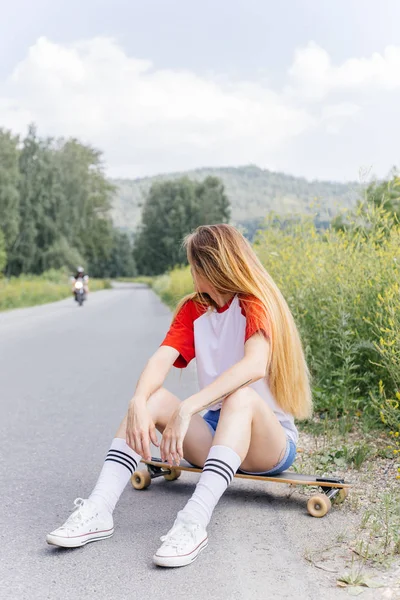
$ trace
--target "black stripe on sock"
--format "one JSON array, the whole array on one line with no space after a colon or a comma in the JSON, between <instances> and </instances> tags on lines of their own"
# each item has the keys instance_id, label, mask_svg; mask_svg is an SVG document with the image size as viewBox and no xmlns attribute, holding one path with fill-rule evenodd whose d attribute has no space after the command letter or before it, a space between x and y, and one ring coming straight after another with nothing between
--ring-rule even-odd
<instances>
[{"instance_id":1,"label":"black stripe on sock","mask_svg":"<svg viewBox=\"0 0 400 600\"><path fill-rule=\"evenodd\" d=\"M127 465L131 471L132 468L134 472L136 469L136 465L132 465L130 461L121 456L112 454L113 453L108 453L107 457L105 458L114 458L118 460L122 463Z\"/></svg>"},{"instance_id":2,"label":"black stripe on sock","mask_svg":"<svg viewBox=\"0 0 400 600\"><path fill-rule=\"evenodd\" d=\"M107 457L105 458L113 458L119 460L122 464L126 464L130 470L136 471L136 465L132 465L128 460L121 456L115 455L108 453Z\"/></svg>"},{"instance_id":3,"label":"black stripe on sock","mask_svg":"<svg viewBox=\"0 0 400 600\"><path fill-rule=\"evenodd\" d=\"M225 474L210 467L206 466L203 469L203 473L209 471L213 472L221 476L226 482L229 487L230 481Z\"/></svg>"},{"instance_id":4,"label":"black stripe on sock","mask_svg":"<svg viewBox=\"0 0 400 600\"><path fill-rule=\"evenodd\" d=\"M134 457L120 450L112 448L110 448L109 452L112 452L117 453L126 457L134 462L137 467L137 462Z\"/></svg>"},{"instance_id":5,"label":"black stripe on sock","mask_svg":"<svg viewBox=\"0 0 400 600\"><path fill-rule=\"evenodd\" d=\"M231 472L229 471L225 468L217 464L213 464L213 459L208 459L205 464L205 466L211 466L215 468L219 469L225 473L228 477L231 482L232 480Z\"/></svg>"},{"instance_id":6,"label":"black stripe on sock","mask_svg":"<svg viewBox=\"0 0 400 600\"><path fill-rule=\"evenodd\" d=\"M211 460L215 462L220 463L226 467L228 468L234 478L234 474L235 474L231 466L227 463L219 459L213 458L208 458L205 462L206 465L208 461Z\"/></svg>"},{"instance_id":7,"label":"black stripe on sock","mask_svg":"<svg viewBox=\"0 0 400 600\"><path fill-rule=\"evenodd\" d=\"M121 461L111 457L106 457L105 462L110 461L112 461L120 464L126 467L132 475L134 473L134 469L133 469L130 467L125 463Z\"/></svg>"},{"instance_id":8,"label":"black stripe on sock","mask_svg":"<svg viewBox=\"0 0 400 600\"><path fill-rule=\"evenodd\" d=\"M124 455L132 460L137 464L136 460L129 454L126 453L118 449L110 448L110 451L117 452Z\"/></svg>"},{"instance_id":9,"label":"black stripe on sock","mask_svg":"<svg viewBox=\"0 0 400 600\"><path fill-rule=\"evenodd\" d=\"M113 455L129 463L135 470L137 466L137 463L134 458L125 453L118 450L110 449L107 456L112 455Z\"/></svg>"}]
</instances>

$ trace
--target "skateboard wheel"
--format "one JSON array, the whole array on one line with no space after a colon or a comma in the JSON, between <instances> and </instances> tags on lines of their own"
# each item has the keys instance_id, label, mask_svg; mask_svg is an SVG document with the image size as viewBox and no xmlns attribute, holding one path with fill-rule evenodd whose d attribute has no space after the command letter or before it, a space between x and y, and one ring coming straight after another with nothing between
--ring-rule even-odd
<instances>
[{"instance_id":1,"label":"skateboard wheel","mask_svg":"<svg viewBox=\"0 0 400 600\"><path fill-rule=\"evenodd\" d=\"M169 473L164 474L164 476L165 480L170 481L172 481L178 479L181 475L181 470L179 469L172 468Z\"/></svg>"},{"instance_id":2,"label":"skateboard wheel","mask_svg":"<svg viewBox=\"0 0 400 600\"><path fill-rule=\"evenodd\" d=\"M314 517L320 518L326 515L331 508L331 502L329 498L324 494L316 494L309 499L307 505L307 509L310 515Z\"/></svg>"},{"instance_id":3,"label":"skateboard wheel","mask_svg":"<svg viewBox=\"0 0 400 600\"><path fill-rule=\"evenodd\" d=\"M331 501L335 504L339 504L343 503L349 493L347 488L341 488L338 492L332 499Z\"/></svg>"},{"instance_id":4,"label":"skateboard wheel","mask_svg":"<svg viewBox=\"0 0 400 600\"><path fill-rule=\"evenodd\" d=\"M132 485L135 489L140 490L145 489L150 486L151 482L151 477L149 472L148 471L144 471L138 470L139 471L135 471L131 477L131 481Z\"/></svg>"}]
</instances>

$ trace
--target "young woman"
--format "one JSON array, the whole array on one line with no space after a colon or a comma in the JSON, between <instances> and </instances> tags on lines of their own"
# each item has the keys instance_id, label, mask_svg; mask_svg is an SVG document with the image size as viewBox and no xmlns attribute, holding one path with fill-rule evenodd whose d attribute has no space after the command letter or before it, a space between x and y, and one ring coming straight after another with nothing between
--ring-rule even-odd
<instances>
[{"instance_id":1,"label":"young woman","mask_svg":"<svg viewBox=\"0 0 400 600\"><path fill-rule=\"evenodd\" d=\"M162 459L177 466L183 457L203 470L193 495L181 511L153 558L158 566L175 567L190 564L208 544L207 528L216 505L238 469L246 473L276 474L290 467L295 459L298 435L293 418L305 418L311 414L311 397L308 371L297 329L285 300L243 236L233 227L225 224L200 227L184 240L196 292L180 301L171 326L161 346L150 359L141 375L127 413L116 434L95 488L87 500L75 499L75 510L64 525L47 536L48 543L65 547L75 547L111 536L114 531L112 513L119 498L141 458L150 459L150 441L157 445L156 429L162 433L160 449ZM184 368L195 357L200 391L181 401L162 386L171 367ZM199 412L209 409L202 418Z\"/></svg>"}]
</instances>

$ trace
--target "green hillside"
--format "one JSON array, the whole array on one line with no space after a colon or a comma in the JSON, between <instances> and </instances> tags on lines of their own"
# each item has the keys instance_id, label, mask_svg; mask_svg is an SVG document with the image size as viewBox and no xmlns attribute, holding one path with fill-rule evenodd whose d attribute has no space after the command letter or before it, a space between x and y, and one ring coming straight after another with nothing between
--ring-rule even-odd
<instances>
[{"instance_id":1,"label":"green hillside","mask_svg":"<svg viewBox=\"0 0 400 600\"><path fill-rule=\"evenodd\" d=\"M198 180L210 175L216 176L222 179L232 206L232 223L243 223L264 218L270 210L281 214L317 212L321 220L327 220L341 208L354 206L358 195L358 183L345 184L332 182L314 181L310 182L305 179L261 169L255 166L244 166L246 167L205 168L179 173L168 174L132 180L128 179L114 179L113 183L118 187L114 200L112 214L115 225L124 229L134 230L140 222L141 206L148 190L153 182L186 176Z\"/></svg>"}]
</instances>

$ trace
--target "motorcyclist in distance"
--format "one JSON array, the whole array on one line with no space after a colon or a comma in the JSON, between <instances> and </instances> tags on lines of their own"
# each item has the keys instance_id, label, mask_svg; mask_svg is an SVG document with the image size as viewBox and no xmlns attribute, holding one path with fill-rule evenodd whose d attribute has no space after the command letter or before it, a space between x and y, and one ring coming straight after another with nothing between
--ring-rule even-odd
<instances>
[{"instance_id":1,"label":"motorcyclist in distance","mask_svg":"<svg viewBox=\"0 0 400 600\"><path fill-rule=\"evenodd\" d=\"M84 269L82 266L78 266L80 267L77 267L76 272L73 278L73 281L72 290L74 294L74 286L76 282L80 279L82 280L84 287L84 288L86 295L87 295L89 291L88 284L89 277L85 274Z\"/></svg>"}]
</instances>

